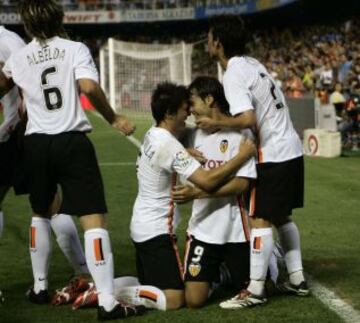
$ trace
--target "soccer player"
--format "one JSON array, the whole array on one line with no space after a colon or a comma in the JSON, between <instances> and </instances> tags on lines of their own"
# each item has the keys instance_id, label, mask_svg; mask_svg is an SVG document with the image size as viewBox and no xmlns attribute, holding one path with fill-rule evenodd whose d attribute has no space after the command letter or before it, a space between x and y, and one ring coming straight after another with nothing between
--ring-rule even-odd
<instances>
[{"instance_id":1,"label":"soccer player","mask_svg":"<svg viewBox=\"0 0 360 323\"><path fill-rule=\"evenodd\" d=\"M277 229L280 243L285 253L285 260L290 280L281 287L287 292L303 296L309 293L303 272L300 244L299 230L291 218L292 210L303 206L304 170L302 147L301 142L292 124L283 94L263 65L253 58L245 56L247 33L240 17L229 15L212 18L208 36L209 55L219 62L225 71L223 82L226 98L230 105L231 116L219 116L215 118L202 117L198 119L197 124L202 129L226 128L239 129L253 128L257 138L258 148L257 182L251 193L250 215L251 219L251 241L250 276L251 280L249 286L232 299L220 305L224 308L242 308L267 302L264 285L270 257L274 245L272 229L273 224Z\"/></svg>"},{"instance_id":2,"label":"soccer player","mask_svg":"<svg viewBox=\"0 0 360 323\"><path fill-rule=\"evenodd\" d=\"M189 114L189 92L185 87L169 83L161 83L154 91L151 102L152 115L157 124L146 133L137 162L138 194L134 205L130 228L132 238L136 251L136 263L139 281L143 285L152 285L162 290L166 300L166 309L177 309L184 305L184 288L182 274L182 264L178 253L174 231L179 220L178 210L171 198L171 189L176 183L177 175L181 176L207 192L215 189L236 172L254 153L252 141L247 140L242 143L239 151L240 142L232 158L219 167L211 170L205 170L195 158L191 157L183 146L178 140L185 128L185 121Z\"/></svg>"},{"instance_id":3,"label":"soccer player","mask_svg":"<svg viewBox=\"0 0 360 323\"><path fill-rule=\"evenodd\" d=\"M21 98L18 87L14 86L9 93L2 98L0 102L3 108L4 114L4 120L0 126L0 167L1 171L0 180L0 208L9 189L12 185L16 194L28 194L26 184L23 177L21 144L22 138L22 129L23 125L26 121L26 116L23 110ZM57 214L59 207L59 196L57 195L53 203L52 208L51 227L55 233L58 244L71 265L74 269L75 274L80 276L88 274L88 269L86 263L85 256L79 239L77 230L71 216L64 214ZM0 62L3 64L9 58L11 54L19 50L25 46L24 41L15 33L8 30L4 27L0 25ZM0 210L0 237L3 229L4 217L1 207Z\"/></svg>"},{"instance_id":4,"label":"soccer player","mask_svg":"<svg viewBox=\"0 0 360 323\"><path fill-rule=\"evenodd\" d=\"M127 307L120 304L113 295L113 258L109 236L104 215L107 211L102 180L93 146L86 135L92 128L80 105L79 91L84 92L95 107L112 126L127 135L134 131L134 125L125 117L114 113L98 83L98 73L88 48L84 44L66 39L62 22L64 15L62 8L55 0L26 0L21 3L20 12L26 32L33 39L29 44L15 53L7 60L0 76L0 98L16 84L22 91L28 115L28 120L24 142L25 169L33 214L30 235L30 247L33 272L35 280L33 288L29 289L28 298L35 303L48 303L48 285L47 276L50 253L50 231L49 210L57 189L57 183L61 186L63 197L60 213L79 215L81 224L85 232L85 250L86 262L99 294L98 319L103 320L121 318L143 313L143 307Z\"/></svg>"},{"instance_id":5,"label":"soccer player","mask_svg":"<svg viewBox=\"0 0 360 323\"><path fill-rule=\"evenodd\" d=\"M247 191L250 181L256 178L255 158L251 158L247 163L243 165L229 181L214 192L209 193L197 187L187 185L176 187L173 191L173 201L181 203L193 199L192 213L187 230L188 236L187 251L185 257L184 271L185 285L185 300L187 305L192 308L197 308L204 305L211 291L211 284L218 281L220 265L223 261L228 268L234 288L241 289L246 287L249 280L250 258L249 232L247 215L242 206L242 193ZM201 152L206 160L204 169L213 169L222 165L236 155L239 144L244 136L239 131L215 129L209 132L199 129L194 129L189 138L189 147L194 147ZM217 79L209 77L197 77L189 87L191 94L191 109L195 119L204 116L215 118L216 116L229 115L229 105L226 99L222 85Z\"/></svg>"}]
</instances>

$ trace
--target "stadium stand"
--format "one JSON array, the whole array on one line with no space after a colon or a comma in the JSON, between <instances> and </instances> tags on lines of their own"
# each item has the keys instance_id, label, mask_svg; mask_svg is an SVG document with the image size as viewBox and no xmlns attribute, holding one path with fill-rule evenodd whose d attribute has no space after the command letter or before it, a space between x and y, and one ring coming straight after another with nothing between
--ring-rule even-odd
<instances>
[{"instance_id":1,"label":"stadium stand","mask_svg":"<svg viewBox=\"0 0 360 323\"><path fill-rule=\"evenodd\" d=\"M65 10L100 10L135 9L152 9L175 8L220 6L227 5L240 5L245 3L249 0L229 0L225 1L215 0L134 0L136 1L128 0L64 0L60 2L63 4ZM0 3L1 8L8 12L13 11L19 1L12 0L2 0Z\"/></svg>"}]
</instances>

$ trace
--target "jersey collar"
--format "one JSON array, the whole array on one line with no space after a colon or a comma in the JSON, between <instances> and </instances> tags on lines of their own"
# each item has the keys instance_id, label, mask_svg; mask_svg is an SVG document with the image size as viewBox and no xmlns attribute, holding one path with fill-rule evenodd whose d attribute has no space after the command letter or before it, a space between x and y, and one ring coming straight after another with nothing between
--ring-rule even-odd
<instances>
[{"instance_id":1,"label":"jersey collar","mask_svg":"<svg viewBox=\"0 0 360 323\"><path fill-rule=\"evenodd\" d=\"M46 39L45 42L46 46L47 45L60 37L56 36L54 36L54 37ZM32 43L36 44L37 45L41 46L44 44L38 40L39 39L33 38Z\"/></svg>"}]
</instances>

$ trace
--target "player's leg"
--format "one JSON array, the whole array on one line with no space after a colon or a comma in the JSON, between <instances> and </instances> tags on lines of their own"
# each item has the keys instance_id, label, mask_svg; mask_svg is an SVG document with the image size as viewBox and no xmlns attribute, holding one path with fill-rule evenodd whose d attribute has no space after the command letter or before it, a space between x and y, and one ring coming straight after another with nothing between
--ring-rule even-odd
<instances>
[{"instance_id":1,"label":"player's leg","mask_svg":"<svg viewBox=\"0 0 360 323\"><path fill-rule=\"evenodd\" d=\"M53 171L50 166L49 157L49 148L51 144L51 136L43 135L31 135L24 138L24 164L26 181L30 195L30 203L34 213L32 217L29 236L30 240L30 251L32 267L34 279L34 285L27 293L29 300L35 303L47 303L49 300L47 289L48 289L48 271L51 249L50 206L56 192L56 181Z\"/></svg>"},{"instance_id":2,"label":"player's leg","mask_svg":"<svg viewBox=\"0 0 360 323\"><path fill-rule=\"evenodd\" d=\"M227 243L224 247L224 258L225 264L230 274L231 280L231 285L234 289L239 290L246 288L249 282L250 278L250 242L244 242L242 243Z\"/></svg>"},{"instance_id":3,"label":"player's leg","mask_svg":"<svg viewBox=\"0 0 360 323\"><path fill-rule=\"evenodd\" d=\"M267 302L265 284L270 258L274 247L274 243L272 227L272 218L280 213L277 212L282 210L283 197L281 195L284 189L282 186L283 176L281 176L282 168L270 163L267 164L261 164L257 165L257 170L258 176L255 186L251 191L250 204L250 211L249 209L251 230L250 239L250 281L249 286L233 299L234 302L230 301L227 308L243 308L265 303ZM234 303L233 307L231 303Z\"/></svg>"},{"instance_id":4,"label":"player's leg","mask_svg":"<svg viewBox=\"0 0 360 323\"><path fill-rule=\"evenodd\" d=\"M114 296L114 265L112 249L104 215L107 211L105 200L103 184L94 148L92 144L85 134L79 133L65 133L56 137L56 142L54 155L59 158L54 158L56 167L59 173L59 182L61 186L63 194L63 201L60 209L60 213L71 214L78 215L84 231L85 254L87 265L96 287L99 301L98 316L100 320L119 318L141 314L144 309L139 307L125 308L118 303Z\"/></svg>"},{"instance_id":5,"label":"player's leg","mask_svg":"<svg viewBox=\"0 0 360 323\"><path fill-rule=\"evenodd\" d=\"M279 217L274 219L273 222L277 229L279 238L279 241L284 253L284 258L289 276L289 282L282 286L287 288L289 292L301 296L305 296L309 294L309 290L304 276L303 269L301 251L300 235L298 227L293 221L291 216L289 216L294 208L303 208L304 190L304 164L303 157L300 157L287 162L285 165L284 173L287 174L288 179L284 185L286 188L287 195L286 204L288 211L285 216Z\"/></svg>"},{"instance_id":6,"label":"player's leg","mask_svg":"<svg viewBox=\"0 0 360 323\"><path fill-rule=\"evenodd\" d=\"M232 309L238 309L262 304L267 302L265 284L269 264L269 260L273 249L274 244L271 225L269 222L263 219L251 219L250 222L252 226L250 238L250 282L247 288L240 290L240 293L231 299L220 304L221 308Z\"/></svg>"},{"instance_id":7,"label":"player's leg","mask_svg":"<svg viewBox=\"0 0 360 323\"><path fill-rule=\"evenodd\" d=\"M167 234L156 237L144 242L134 243L136 251L136 264L139 280L141 285L154 286L160 290L164 296L160 296L159 300L165 299L166 303L165 307L167 311L177 309L184 305L184 287L182 277L182 270L180 260L175 243L175 238Z\"/></svg>"},{"instance_id":8,"label":"player's leg","mask_svg":"<svg viewBox=\"0 0 360 323\"><path fill-rule=\"evenodd\" d=\"M57 306L72 303L79 295L90 287L88 279L89 277L89 273L84 252L79 237L77 229L72 217L66 214L58 213L61 202L60 195L58 191L51 206L51 228L55 234L58 245L74 270L74 277L68 282L66 286L55 291L51 303Z\"/></svg>"},{"instance_id":9,"label":"player's leg","mask_svg":"<svg viewBox=\"0 0 360 323\"><path fill-rule=\"evenodd\" d=\"M73 268L75 275L87 275L89 272L87 266L84 252L79 238L78 231L72 217L66 214L58 213L60 206L61 202L61 198L59 192L56 195L51 207L51 212L53 215L51 218L51 228L55 234L58 245Z\"/></svg>"},{"instance_id":10,"label":"player's leg","mask_svg":"<svg viewBox=\"0 0 360 323\"><path fill-rule=\"evenodd\" d=\"M114 281L115 298L119 301L134 305L142 305L149 309L155 309L165 311L166 309L166 296L164 292L155 286L141 285L136 277L126 276L117 278ZM90 287L78 296L74 302L72 308L75 309L92 307L96 307L98 303L97 291L90 282Z\"/></svg>"},{"instance_id":11,"label":"player's leg","mask_svg":"<svg viewBox=\"0 0 360 323\"><path fill-rule=\"evenodd\" d=\"M13 133L8 140L8 141L0 143L0 238L3 232L4 226L4 214L2 208L2 204L5 197L8 191L13 184L13 179L15 171L15 161L17 154L17 150L15 138L17 134Z\"/></svg>"},{"instance_id":12,"label":"player's leg","mask_svg":"<svg viewBox=\"0 0 360 323\"><path fill-rule=\"evenodd\" d=\"M184 273L185 287L185 300L188 307L193 308L200 308L206 303L212 292L213 283L215 282L219 283L220 272L219 268L223 258L223 254L224 250L222 245L210 244L201 241L190 235L187 242L187 251L186 251L184 267L185 269Z\"/></svg>"},{"instance_id":13,"label":"player's leg","mask_svg":"<svg viewBox=\"0 0 360 323\"><path fill-rule=\"evenodd\" d=\"M0 239L1 237L3 232L4 226L4 214L2 208L2 204L5 197L9 189L9 186L5 185L1 185L0 188Z\"/></svg>"}]
</instances>

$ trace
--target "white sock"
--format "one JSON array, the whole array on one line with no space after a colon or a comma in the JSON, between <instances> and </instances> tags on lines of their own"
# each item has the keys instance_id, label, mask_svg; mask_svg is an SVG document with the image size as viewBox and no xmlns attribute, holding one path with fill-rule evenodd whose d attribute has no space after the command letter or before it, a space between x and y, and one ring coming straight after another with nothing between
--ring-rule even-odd
<instances>
[{"instance_id":1,"label":"white sock","mask_svg":"<svg viewBox=\"0 0 360 323\"><path fill-rule=\"evenodd\" d=\"M137 277L131 276L123 276L114 279L114 289L115 291L123 287L135 286L139 286L140 284L140 283Z\"/></svg>"},{"instance_id":2,"label":"white sock","mask_svg":"<svg viewBox=\"0 0 360 323\"><path fill-rule=\"evenodd\" d=\"M42 290L48 290L48 274L49 262L51 254L51 235L50 220L45 218L36 217L32 217L32 222L30 228L30 233L29 237L30 243L30 251L31 259L34 281L34 289L35 293L39 293Z\"/></svg>"},{"instance_id":3,"label":"white sock","mask_svg":"<svg viewBox=\"0 0 360 323\"><path fill-rule=\"evenodd\" d=\"M115 296L117 300L122 301L129 303L133 305L143 305L147 308L157 309L164 311L166 310L166 297L163 291L156 287L152 286L144 285L138 286L132 286L116 288L115 291Z\"/></svg>"},{"instance_id":4,"label":"white sock","mask_svg":"<svg viewBox=\"0 0 360 323\"><path fill-rule=\"evenodd\" d=\"M57 241L59 246L73 268L75 273L79 274L90 273L87 267L85 255L79 238L77 229L73 220L70 215L62 214L56 214L51 219L51 226L56 236Z\"/></svg>"},{"instance_id":5,"label":"white sock","mask_svg":"<svg viewBox=\"0 0 360 323\"><path fill-rule=\"evenodd\" d=\"M277 258L274 253L275 252L272 252L269 261L269 267L270 277L272 281L276 284L278 276L279 276L279 271L277 262Z\"/></svg>"},{"instance_id":6,"label":"white sock","mask_svg":"<svg viewBox=\"0 0 360 323\"><path fill-rule=\"evenodd\" d=\"M264 289L265 281L269 264L269 260L274 247L274 242L273 237L272 228L263 228L259 229L251 229L251 242L250 265L250 277L251 281L247 289L252 293L256 295L261 295L264 293Z\"/></svg>"},{"instance_id":7,"label":"white sock","mask_svg":"<svg viewBox=\"0 0 360 323\"><path fill-rule=\"evenodd\" d=\"M3 211L0 211L0 239L1 237L3 232L4 226L4 215Z\"/></svg>"},{"instance_id":8,"label":"white sock","mask_svg":"<svg viewBox=\"0 0 360 323\"><path fill-rule=\"evenodd\" d=\"M280 243L285 255L284 257L288 272L291 283L297 285L304 281L302 261L300 245L300 237L298 228L294 222L290 222L284 225L283 225L278 228L278 234ZM296 272L300 272L301 274L291 275Z\"/></svg>"},{"instance_id":9,"label":"white sock","mask_svg":"<svg viewBox=\"0 0 360 323\"><path fill-rule=\"evenodd\" d=\"M100 228L88 230L84 233L85 238L85 252L87 264L90 272L95 284L98 294L99 306L103 306L106 311L111 311L118 302L114 299L114 272L113 255L111 249L110 239L107 230Z\"/></svg>"}]
</instances>

